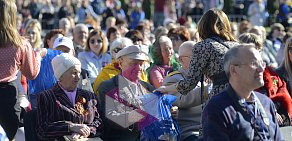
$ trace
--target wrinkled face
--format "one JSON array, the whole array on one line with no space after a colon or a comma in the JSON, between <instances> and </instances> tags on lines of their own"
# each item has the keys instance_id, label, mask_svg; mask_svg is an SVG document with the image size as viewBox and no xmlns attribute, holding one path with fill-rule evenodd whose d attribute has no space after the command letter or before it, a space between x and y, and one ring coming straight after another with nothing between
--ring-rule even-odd
<instances>
[{"instance_id":1,"label":"wrinkled face","mask_svg":"<svg viewBox=\"0 0 292 141\"><path fill-rule=\"evenodd\" d=\"M164 42L166 43L162 43L160 44L161 48L161 53L163 58L164 64L165 64L169 63L172 56L174 52L173 50L172 43L170 42Z\"/></svg>"},{"instance_id":2,"label":"wrinkled face","mask_svg":"<svg viewBox=\"0 0 292 141\"><path fill-rule=\"evenodd\" d=\"M128 71L126 72L130 72L130 74L136 75L140 75L144 69L145 61L141 60L132 59L127 57L128 56L123 56L123 57L119 59L119 63L121 68L123 72Z\"/></svg>"},{"instance_id":3,"label":"wrinkled face","mask_svg":"<svg viewBox=\"0 0 292 141\"><path fill-rule=\"evenodd\" d=\"M28 29L26 34L28 38L30 43L33 45L36 43L37 39L38 29L33 27Z\"/></svg>"},{"instance_id":4,"label":"wrinkled face","mask_svg":"<svg viewBox=\"0 0 292 141\"><path fill-rule=\"evenodd\" d=\"M187 50L183 51L183 53L179 54L179 60L181 65L184 70L188 70L189 68L190 59L192 51L190 50Z\"/></svg>"},{"instance_id":5,"label":"wrinkled face","mask_svg":"<svg viewBox=\"0 0 292 141\"><path fill-rule=\"evenodd\" d=\"M261 57L260 53L255 49L254 48L249 51L248 50L244 50L239 54L241 54L240 57L242 61L240 61L240 63L234 65L235 67L237 80L244 86L251 89L252 90L256 89L264 85L263 74L263 72L265 68L265 64Z\"/></svg>"},{"instance_id":6,"label":"wrinkled face","mask_svg":"<svg viewBox=\"0 0 292 141\"><path fill-rule=\"evenodd\" d=\"M68 91L72 91L76 89L78 84L79 79L80 81L81 65L77 65L75 66L74 66L69 69L64 73L62 75L59 80L60 84Z\"/></svg>"},{"instance_id":7,"label":"wrinkled face","mask_svg":"<svg viewBox=\"0 0 292 141\"><path fill-rule=\"evenodd\" d=\"M103 45L103 41L101 37L97 34L93 36L89 39L89 46L91 51L92 51L97 55L99 55L102 47Z\"/></svg>"},{"instance_id":8,"label":"wrinkled face","mask_svg":"<svg viewBox=\"0 0 292 141\"><path fill-rule=\"evenodd\" d=\"M86 41L88 37L88 30L87 28L82 26L83 27L78 27L74 29L73 36L73 38L74 42L82 46L83 47L85 47Z\"/></svg>"},{"instance_id":9,"label":"wrinkled face","mask_svg":"<svg viewBox=\"0 0 292 141\"><path fill-rule=\"evenodd\" d=\"M49 39L47 41L48 45L50 49L53 49L53 45L56 38L64 36L61 34L57 34L55 35Z\"/></svg>"}]
</instances>

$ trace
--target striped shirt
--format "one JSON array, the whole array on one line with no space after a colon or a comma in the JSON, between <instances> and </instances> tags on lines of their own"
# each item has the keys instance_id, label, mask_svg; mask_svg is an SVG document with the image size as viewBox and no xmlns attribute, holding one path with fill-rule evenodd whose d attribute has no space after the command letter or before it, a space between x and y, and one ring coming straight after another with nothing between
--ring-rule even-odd
<instances>
[{"instance_id":1,"label":"striped shirt","mask_svg":"<svg viewBox=\"0 0 292 141\"><path fill-rule=\"evenodd\" d=\"M1 67L0 76L0 83L3 82L10 82L16 80L18 71L21 70L22 74L28 78L29 79L34 79L38 75L40 68L40 63L41 57L39 53L35 53L28 41L24 41L23 40L24 44L22 47L15 47L11 44L7 47L0 47L0 69Z\"/></svg>"}]
</instances>

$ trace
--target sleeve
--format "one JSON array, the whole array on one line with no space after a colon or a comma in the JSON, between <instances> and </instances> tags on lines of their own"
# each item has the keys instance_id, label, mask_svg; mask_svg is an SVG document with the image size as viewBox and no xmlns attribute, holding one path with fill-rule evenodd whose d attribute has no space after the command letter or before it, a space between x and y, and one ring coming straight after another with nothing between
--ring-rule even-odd
<instances>
[{"instance_id":1,"label":"sleeve","mask_svg":"<svg viewBox=\"0 0 292 141\"><path fill-rule=\"evenodd\" d=\"M91 132L89 137L95 137L100 136L103 132L103 125L102 120L99 113L99 109L98 107L99 105L97 101L96 103L96 99L93 93L89 94L91 95L91 99L94 105L93 105L95 110L94 111L94 118L92 123L88 124L88 128L89 126L91 130L89 131Z\"/></svg>"},{"instance_id":2,"label":"sleeve","mask_svg":"<svg viewBox=\"0 0 292 141\"><path fill-rule=\"evenodd\" d=\"M217 108L214 104L210 105L207 105L203 111L202 118L203 136L204 140L207 141L214 141L219 139L221 140L228 141L231 139L229 139L227 131L223 124L224 124L223 121L218 114L214 109Z\"/></svg>"},{"instance_id":3,"label":"sleeve","mask_svg":"<svg viewBox=\"0 0 292 141\"><path fill-rule=\"evenodd\" d=\"M200 80L201 79L201 75L203 75L203 70L208 62L210 61L209 59L212 54L213 56L213 52L210 52L212 51L206 49L207 45L204 44L204 42L200 42L202 43L198 43L193 47L192 52L189 68L189 73L188 71L189 76L182 80L178 82L176 89L178 90L178 92L184 95L188 94L188 92L192 90L197 84Z\"/></svg>"},{"instance_id":4,"label":"sleeve","mask_svg":"<svg viewBox=\"0 0 292 141\"><path fill-rule=\"evenodd\" d=\"M80 60L81 64L81 68L87 70L88 74L89 74L88 78L89 78L91 84L94 83L95 77L94 78L94 73L92 69L89 65L90 60L85 56L89 55L84 53L86 52L82 52L78 54L78 59Z\"/></svg>"},{"instance_id":5,"label":"sleeve","mask_svg":"<svg viewBox=\"0 0 292 141\"><path fill-rule=\"evenodd\" d=\"M65 135L70 135L71 133L71 131L69 131L69 124L72 122L66 121L52 121L55 120L51 118L54 113L50 113L50 108L54 107L52 106L54 105L50 105L49 102L55 102L47 96L51 94L45 93L41 93L40 95L39 93L37 100L38 104L37 111L37 118L36 131L39 137L44 140L49 139L53 139L61 137Z\"/></svg>"},{"instance_id":6,"label":"sleeve","mask_svg":"<svg viewBox=\"0 0 292 141\"><path fill-rule=\"evenodd\" d=\"M159 71L157 66L156 66L152 68L150 72L150 81L152 85L156 88L159 88L161 85L163 81L163 76L160 71Z\"/></svg>"},{"instance_id":7,"label":"sleeve","mask_svg":"<svg viewBox=\"0 0 292 141\"><path fill-rule=\"evenodd\" d=\"M29 41L24 41L24 47L21 48L21 64L20 69L23 75L27 77L29 79L35 79L37 76L40 70L41 58L40 54L39 53L35 53L33 49L29 43L27 42Z\"/></svg>"}]
</instances>

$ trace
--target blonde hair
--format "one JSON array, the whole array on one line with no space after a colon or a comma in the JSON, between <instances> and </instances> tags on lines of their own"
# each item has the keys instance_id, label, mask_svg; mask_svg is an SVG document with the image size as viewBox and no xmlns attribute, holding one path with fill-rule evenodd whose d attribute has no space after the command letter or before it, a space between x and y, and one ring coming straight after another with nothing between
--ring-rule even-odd
<instances>
[{"instance_id":1,"label":"blonde hair","mask_svg":"<svg viewBox=\"0 0 292 141\"><path fill-rule=\"evenodd\" d=\"M42 28L41 30L41 25L39 21L35 19L30 19L27 23L24 30L24 33L27 34L28 30L31 29L36 28L38 32L36 34L36 42L34 43L32 43L33 48L38 48L40 47L42 43L41 34Z\"/></svg>"},{"instance_id":2,"label":"blonde hair","mask_svg":"<svg viewBox=\"0 0 292 141\"><path fill-rule=\"evenodd\" d=\"M292 49L292 37L290 37L286 42L285 46L284 55L284 59L282 65L284 65L286 71L287 71L289 79L290 78L292 78L292 65L291 67L292 62L290 60L289 53L289 49Z\"/></svg>"},{"instance_id":3,"label":"blonde hair","mask_svg":"<svg viewBox=\"0 0 292 141\"><path fill-rule=\"evenodd\" d=\"M16 23L17 15L17 8L15 2L15 0L0 0L0 47L5 47L10 43L11 43L16 47L21 47L22 45L22 39L20 35L17 30L17 21Z\"/></svg>"},{"instance_id":4,"label":"blonde hair","mask_svg":"<svg viewBox=\"0 0 292 141\"><path fill-rule=\"evenodd\" d=\"M257 50L261 51L263 48L263 41L260 36L257 35L253 33L244 33L240 35L239 34L238 40L242 43L251 43L255 44Z\"/></svg>"},{"instance_id":5,"label":"blonde hair","mask_svg":"<svg viewBox=\"0 0 292 141\"><path fill-rule=\"evenodd\" d=\"M198 29L199 35L203 40L213 36L218 36L222 38L227 41L235 41L235 37L233 36L231 26L228 18L226 14L222 11L218 9L210 9L203 15L199 21L198 25Z\"/></svg>"}]
</instances>

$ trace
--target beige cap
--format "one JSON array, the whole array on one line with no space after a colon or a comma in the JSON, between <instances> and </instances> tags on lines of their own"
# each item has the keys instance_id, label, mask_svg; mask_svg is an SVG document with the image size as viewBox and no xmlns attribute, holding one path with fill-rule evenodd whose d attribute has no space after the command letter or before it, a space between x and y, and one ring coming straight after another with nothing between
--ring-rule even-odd
<instances>
[{"instance_id":1,"label":"beige cap","mask_svg":"<svg viewBox=\"0 0 292 141\"><path fill-rule=\"evenodd\" d=\"M126 56L132 59L141 60L147 61L149 60L148 53L148 47L144 45L131 45L133 46L129 46L124 48L117 53L116 57L117 59L123 56Z\"/></svg>"}]
</instances>

